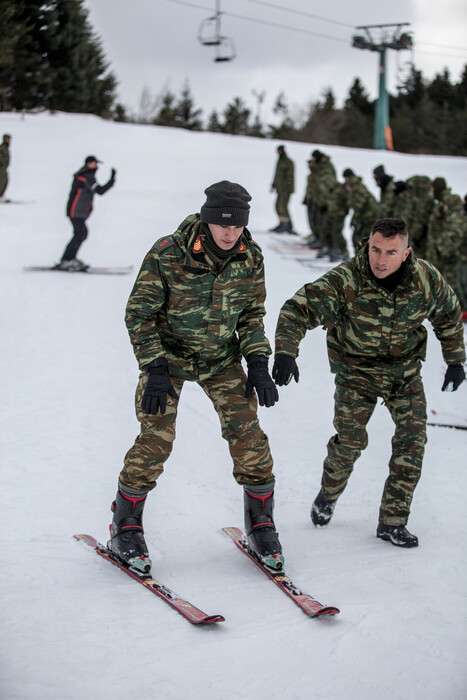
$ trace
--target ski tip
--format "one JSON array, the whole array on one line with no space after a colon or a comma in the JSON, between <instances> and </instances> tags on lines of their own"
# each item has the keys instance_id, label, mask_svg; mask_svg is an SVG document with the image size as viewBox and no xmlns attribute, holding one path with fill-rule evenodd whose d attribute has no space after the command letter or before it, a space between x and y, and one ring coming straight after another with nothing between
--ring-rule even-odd
<instances>
[{"instance_id":1,"label":"ski tip","mask_svg":"<svg viewBox=\"0 0 467 700\"><path fill-rule=\"evenodd\" d=\"M317 617L326 616L332 616L340 613L340 609L336 608L337 607L327 606L329 607L325 607L315 613Z\"/></svg>"},{"instance_id":2,"label":"ski tip","mask_svg":"<svg viewBox=\"0 0 467 700\"><path fill-rule=\"evenodd\" d=\"M200 621L201 622L205 624L216 623L221 622L225 622L225 618L222 615L217 614L213 615L207 616Z\"/></svg>"}]
</instances>

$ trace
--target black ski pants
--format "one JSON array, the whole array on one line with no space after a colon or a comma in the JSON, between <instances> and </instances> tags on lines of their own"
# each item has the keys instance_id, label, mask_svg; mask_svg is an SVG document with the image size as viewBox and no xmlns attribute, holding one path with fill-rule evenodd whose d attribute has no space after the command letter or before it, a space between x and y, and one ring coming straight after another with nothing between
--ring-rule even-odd
<instances>
[{"instance_id":1,"label":"black ski pants","mask_svg":"<svg viewBox=\"0 0 467 700\"><path fill-rule=\"evenodd\" d=\"M87 239L88 231L85 223L85 219L79 218L72 218L71 221L73 228L73 235L64 252L62 257L62 261L67 260L71 260L75 258L81 245Z\"/></svg>"}]
</instances>

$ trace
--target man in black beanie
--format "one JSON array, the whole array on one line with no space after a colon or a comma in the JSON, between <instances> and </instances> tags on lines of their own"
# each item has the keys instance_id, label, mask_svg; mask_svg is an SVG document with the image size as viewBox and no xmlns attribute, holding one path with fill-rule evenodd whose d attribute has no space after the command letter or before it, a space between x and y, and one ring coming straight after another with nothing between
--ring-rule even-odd
<instances>
[{"instance_id":1,"label":"man in black beanie","mask_svg":"<svg viewBox=\"0 0 467 700\"><path fill-rule=\"evenodd\" d=\"M223 437L228 441L236 482L243 486L245 527L250 551L273 570L283 569L282 550L273 520L274 490L273 462L268 440L258 421L257 404L271 408L278 400L278 391L268 371L268 360L271 350L263 325L265 290L263 255L247 229L251 196L242 185L224 180L205 189L206 199L199 213L188 215L172 235L161 237L146 255L127 304L125 320L141 373L136 394L136 413L141 426L140 434L126 455L119 479L117 496L112 505L113 516L108 547L121 564L137 573L148 573L151 565L143 532L142 515L147 494L154 488L172 449L179 396L185 381L197 382L211 400L220 418ZM193 445L193 469L198 468L196 445ZM247 363L247 375L241 365L242 356Z\"/></svg>"}]
</instances>

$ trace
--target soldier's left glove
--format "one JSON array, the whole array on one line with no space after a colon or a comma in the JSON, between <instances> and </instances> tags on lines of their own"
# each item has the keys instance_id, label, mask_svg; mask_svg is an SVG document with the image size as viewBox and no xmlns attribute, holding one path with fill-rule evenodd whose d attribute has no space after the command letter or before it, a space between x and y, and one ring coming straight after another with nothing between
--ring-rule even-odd
<instances>
[{"instance_id":1,"label":"soldier's left glove","mask_svg":"<svg viewBox=\"0 0 467 700\"><path fill-rule=\"evenodd\" d=\"M443 385L441 390L449 392L456 391L465 379L465 372L462 364L453 364L448 366L445 376Z\"/></svg>"},{"instance_id":2,"label":"soldier's left glove","mask_svg":"<svg viewBox=\"0 0 467 700\"><path fill-rule=\"evenodd\" d=\"M246 358L248 369L246 388L246 398L250 397L254 388L258 396L259 405L269 407L274 405L279 399L278 391L268 371L268 361L266 357L258 355L251 355Z\"/></svg>"},{"instance_id":3,"label":"soldier's left glove","mask_svg":"<svg viewBox=\"0 0 467 700\"><path fill-rule=\"evenodd\" d=\"M275 382L278 386L288 385L292 378L293 377L298 384L299 378L299 370L295 359L289 355L281 354L276 354L273 367L272 375Z\"/></svg>"}]
</instances>

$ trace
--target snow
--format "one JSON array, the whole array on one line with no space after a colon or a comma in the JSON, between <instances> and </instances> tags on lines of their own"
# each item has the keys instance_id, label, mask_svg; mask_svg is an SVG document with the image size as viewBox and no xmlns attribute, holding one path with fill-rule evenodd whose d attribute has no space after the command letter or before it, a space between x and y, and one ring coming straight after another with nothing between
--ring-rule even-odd
<instances>
[{"instance_id":1,"label":"snow","mask_svg":"<svg viewBox=\"0 0 467 700\"><path fill-rule=\"evenodd\" d=\"M213 407L197 384L184 384L174 449L157 489L149 496L144 522L156 577L209 613L222 613L227 621L214 627L195 628L164 603L73 540L73 533L90 533L105 542L122 458L139 431L132 404L138 371L123 321L124 307L143 256L157 238L171 232L186 215L200 209L206 186L223 178L242 183L253 195L251 227L265 254L268 292L266 326L271 341L281 303L313 276L313 269L280 255L269 246L280 238L264 232L276 222L270 185L276 158L276 142L152 127L110 123L89 115L22 115L0 114L0 130L12 134L9 197L33 202L0 206L1 275L2 475L2 632L1 697L10 700L125 700L130 696L147 700L273 700L278 698L328 700L461 700L467 696L466 589L467 567L465 497L467 487L466 432L430 426L423 476L416 491L409 526L420 538L419 549L405 551L375 538L379 503L389 457L393 425L385 408L379 404L369 424L369 442L327 528L313 528L308 513L319 486L326 441L332 435L333 380L328 367L323 331L309 333L300 347L300 382L281 389L278 406L260 409L260 420L271 441L276 473L276 518L291 578L323 603L340 607L341 615L328 619L309 619L219 533L223 526L243 524L242 493L232 478L230 458ZM134 274L118 277L23 272L23 264L51 264L59 258L72 230L63 213L72 175L89 152L103 160L97 179L105 183L112 166L118 170L116 187L97 200L80 256L95 265L134 265ZM417 156L324 146L339 171L351 166L375 192L370 171L381 162L400 180L417 173L445 177L455 193L465 194L466 158ZM439 344L430 330L428 358L423 370L429 409L466 420L466 385L453 395L440 392L445 369ZM301 204L312 144L286 143L298 170L292 209L296 229L307 234L305 208Z\"/></svg>"}]
</instances>

